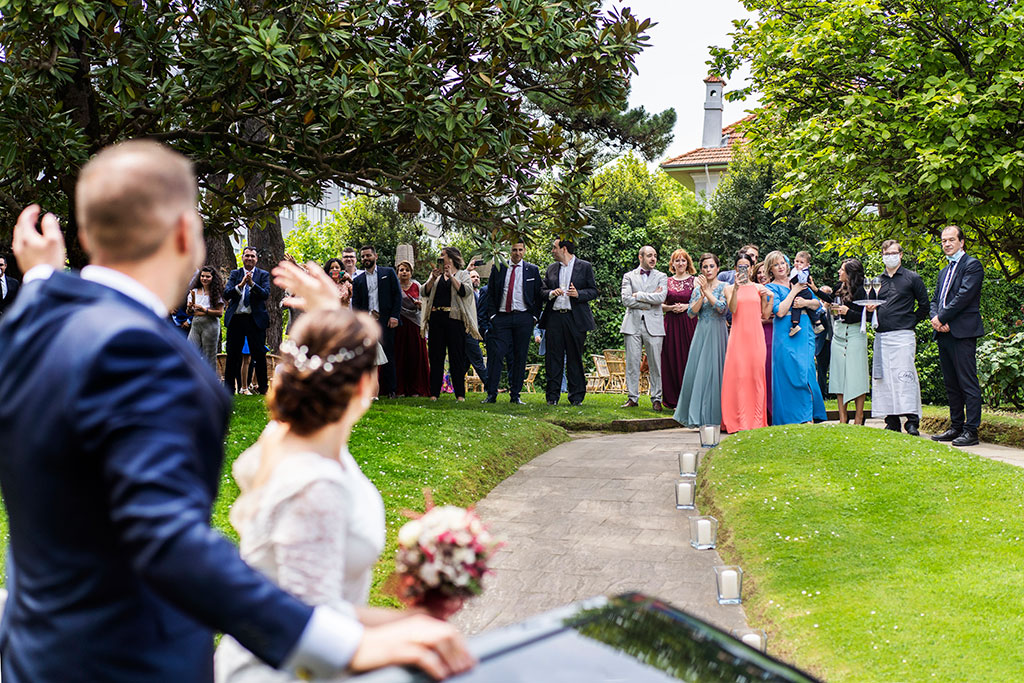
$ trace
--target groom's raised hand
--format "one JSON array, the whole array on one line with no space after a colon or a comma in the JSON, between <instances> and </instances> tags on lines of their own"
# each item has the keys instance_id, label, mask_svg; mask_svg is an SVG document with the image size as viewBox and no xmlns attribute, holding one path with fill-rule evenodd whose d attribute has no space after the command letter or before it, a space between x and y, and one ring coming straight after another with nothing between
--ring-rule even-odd
<instances>
[{"instance_id":1,"label":"groom's raised hand","mask_svg":"<svg viewBox=\"0 0 1024 683\"><path fill-rule=\"evenodd\" d=\"M24 209L20 214L13 232L12 249L22 273L26 273L32 268L38 265L48 265L56 270L63 269L65 262L65 244L57 218L51 212L44 215L41 224L41 231L35 228L42 208L37 204L32 204Z\"/></svg>"},{"instance_id":2,"label":"groom's raised hand","mask_svg":"<svg viewBox=\"0 0 1024 683\"><path fill-rule=\"evenodd\" d=\"M359 672L395 665L400 666L412 665L421 669L437 680L469 670L475 663L460 632L448 623L423 615L415 615L379 626L366 628L361 642L350 662L350 669Z\"/></svg>"}]
</instances>

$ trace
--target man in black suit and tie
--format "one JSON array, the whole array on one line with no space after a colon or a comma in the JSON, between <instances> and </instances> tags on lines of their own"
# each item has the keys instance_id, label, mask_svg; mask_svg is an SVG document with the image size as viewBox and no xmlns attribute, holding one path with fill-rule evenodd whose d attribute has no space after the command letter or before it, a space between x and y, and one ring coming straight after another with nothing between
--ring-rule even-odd
<instances>
[{"instance_id":1,"label":"man in black suit and tie","mask_svg":"<svg viewBox=\"0 0 1024 683\"><path fill-rule=\"evenodd\" d=\"M538 326L546 331L545 371L546 375L546 397L549 405L558 405L563 374L567 377L568 398L571 405L581 405L586 393L586 380L582 362L587 332L596 328L588 302L597 298L598 294L592 266L589 262L575 258L575 243L557 238L552 244L551 253L556 262L547 268L541 290L544 309Z\"/></svg>"},{"instance_id":2,"label":"man in black suit and tie","mask_svg":"<svg viewBox=\"0 0 1024 683\"><path fill-rule=\"evenodd\" d=\"M0 256L0 317L4 312L13 302L17 294L20 285L19 281L6 275L7 263L5 256Z\"/></svg>"},{"instance_id":3,"label":"man in black suit and tie","mask_svg":"<svg viewBox=\"0 0 1024 683\"><path fill-rule=\"evenodd\" d=\"M245 386L245 378L241 377L242 352L244 343L247 339L251 363L254 368L259 395L267 392L266 345L266 331L269 325L269 316L265 305L270 292L270 273L257 267L258 253L254 247L245 247L242 254L243 267L235 270L230 273L223 297L228 303L225 313L226 347L225 384L232 393L238 388Z\"/></svg>"},{"instance_id":4,"label":"man in black suit and tie","mask_svg":"<svg viewBox=\"0 0 1024 683\"><path fill-rule=\"evenodd\" d=\"M964 250L965 236L960 226L950 225L941 232L941 247L949 263L940 273L930 307L931 321L939 351L939 357L950 410L951 427L943 433L932 437L935 441L950 441L955 446L978 445L978 431L981 419L981 391L977 375L976 354L977 339L985 334L979 306L985 269L979 260L966 254Z\"/></svg>"},{"instance_id":5,"label":"man in black suit and tie","mask_svg":"<svg viewBox=\"0 0 1024 683\"><path fill-rule=\"evenodd\" d=\"M377 265L377 254L374 247L368 245L361 248L360 253L363 270L354 280L352 304L354 309L367 311L380 323L382 330L381 343L388 362L379 368L379 395L391 398L395 397L397 381L394 353L394 345L396 329L400 323L401 299L402 295L396 272L393 268Z\"/></svg>"},{"instance_id":6,"label":"man in black suit and tie","mask_svg":"<svg viewBox=\"0 0 1024 683\"><path fill-rule=\"evenodd\" d=\"M0 429L0 484L10 523L7 587L10 592L0 629L0 661L4 683L88 682L144 683L213 682L213 631L229 633L269 665L306 677L332 677L346 669L424 659L397 656L397 648L423 642L432 623L408 624L416 639L363 626L326 606L308 607L241 560L234 545L208 525L221 476L223 442L231 410L230 398L198 350L167 323L167 309L181 301L189 281L205 256L195 174L188 159L152 141L131 141L103 150L83 167L75 190L80 242L92 263L79 273L59 272L64 262L63 239L55 217L47 213L38 232L39 206L25 208L14 230L14 250L26 279L19 299L0 323ZM432 661L438 651L427 645Z\"/></svg>"},{"instance_id":7,"label":"man in black suit and tie","mask_svg":"<svg viewBox=\"0 0 1024 683\"><path fill-rule=\"evenodd\" d=\"M525 377L525 369L530 340L543 302L541 275L537 266L524 261L526 247L522 241L511 246L509 264L493 270L487 289L488 310L492 312L487 340L489 371L486 403L494 403L497 397L502 368L507 356L511 353L512 358L509 388L511 404L523 404L521 393Z\"/></svg>"}]
</instances>

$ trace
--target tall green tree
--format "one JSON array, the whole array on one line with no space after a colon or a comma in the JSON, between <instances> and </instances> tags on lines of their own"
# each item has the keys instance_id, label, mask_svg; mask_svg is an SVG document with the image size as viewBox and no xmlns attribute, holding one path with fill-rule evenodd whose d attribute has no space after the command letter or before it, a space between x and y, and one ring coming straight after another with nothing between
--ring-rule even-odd
<instances>
[{"instance_id":1,"label":"tall green tree","mask_svg":"<svg viewBox=\"0 0 1024 683\"><path fill-rule=\"evenodd\" d=\"M375 198L360 196L343 201L339 209L332 212L326 221L311 223L304 214L297 219L296 227L285 236L286 251L301 262L310 260L323 264L327 259L340 256L344 247L352 247L358 251L363 245L372 245L377 250L381 264L393 265L398 244L412 244L417 260L433 254L423 226L417 219L398 211L394 201L389 198Z\"/></svg>"},{"instance_id":2,"label":"tall green tree","mask_svg":"<svg viewBox=\"0 0 1024 683\"><path fill-rule=\"evenodd\" d=\"M589 185L590 199L593 207L591 227L588 234L580 238L576 254L593 264L600 297L590 305L598 328L588 336L588 349L593 353L600 353L603 348L620 348L623 342L619 329L624 311L620 298L621 283L624 273L637 267L639 247L646 245L653 246L659 254L659 269L666 270L672 250L688 244L692 228L700 221L703 210L693 194L660 170L652 171L635 155L626 155L596 174ZM549 257L540 262L542 268L552 261Z\"/></svg>"},{"instance_id":3,"label":"tall green tree","mask_svg":"<svg viewBox=\"0 0 1024 683\"><path fill-rule=\"evenodd\" d=\"M832 243L875 244L884 236L898 236L913 250L936 238L942 226L954 221L964 227L1009 280L1024 274L1024 25L1024 2L1019 0L743 0L754 19L736 21L731 46L713 50L713 67L728 75L745 62L752 70L748 88L731 93L735 98L757 91L762 104L746 133L755 151L781 168L771 199L774 208L793 209L831 229Z\"/></svg>"},{"instance_id":4,"label":"tall green tree","mask_svg":"<svg viewBox=\"0 0 1024 683\"><path fill-rule=\"evenodd\" d=\"M538 209L557 216L564 230L578 230L587 220L580 200L596 154L576 152L574 136L598 124L588 119L555 121L539 114L533 98L592 113L623 110L634 58L645 46L648 21L636 18L628 8L603 11L601 0L347 0L306 0L301 3L273 3L260 0L0 0L0 95L5 103L0 115L0 225L13 225L12 215L32 200L63 217L73 264L83 263L73 214L74 180L81 165L100 148L128 137L149 137L168 143L196 161L202 192L202 211L211 231L271 225L282 206L317 198L328 182L381 195L412 192L445 219L464 221L497 235L516 232L536 221ZM280 234L269 245L280 251Z\"/></svg>"}]
</instances>

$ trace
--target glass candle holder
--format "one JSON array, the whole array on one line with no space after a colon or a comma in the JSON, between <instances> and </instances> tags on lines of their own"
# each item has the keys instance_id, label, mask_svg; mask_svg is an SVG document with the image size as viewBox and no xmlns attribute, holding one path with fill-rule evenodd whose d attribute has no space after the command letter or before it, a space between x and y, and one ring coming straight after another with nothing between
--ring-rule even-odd
<instances>
[{"instance_id":1,"label":"glass candle holder","mask_svg":"<svg viewBox=\"0 0 1024 683\"><path fill-rule=\"evenodd\" d=\"M719 604L740 604L742 591L742 578L743 574L742 570L739 566L731 565L714 567Z\"/></svg>"},{"instance_id":2,"label":"glass candle holder","mask_svg":"<svg viewBox=\"0 0 1024 683\"><path fill-rule=\"evenodd\" d=\"M690 534L690 542L692 547L699 550L714 549L716 545L717 530L718 522L714 517L708 516L695 516L689 518Z\"/></svg>"},{"instance_id":3,"label":"glass candle holder","mask_svg":"<svg viewBox=\"0 0 1024 683\"><path fill-rule=\"evenodd\" d=\"M765 652L766 650L767 636L765 631L758 629L734 629L731 634L738 640L758 651Z\"/></svg>"},{"instance_id":4,"label":"glass candle holder","mask_svg":"<svg viewBox=\"0 0 1024 683\"><path fill-rule=\"evenodd\" d=\"M679 457L679 468L680 476L695 476L696 474L698 461L697 458L697 454L693 452L680 452Z\"/></svg>"},{"instance_id":5,"label":"glass candle holder","mask_svg":"<svg viewBox=\"0 0 1024 683\"><path fill-rule=\"evenodd\" d=\"M720 425L701 425L699 430L701 446L705 448L710 448L718 445L720 438Z\"/></svg>"},{"instance_id":6,"label":"glass candle holder","mask_svg":"<svg viewBox=\"0 0 1024 683\"><path fill-rule=\"evenodd\" d=\"M676 494L676 508L679 509L691 510L695 509L695 496L696 480L693 478L677 481L675 492Z\"/></svg>"}]
</instances>

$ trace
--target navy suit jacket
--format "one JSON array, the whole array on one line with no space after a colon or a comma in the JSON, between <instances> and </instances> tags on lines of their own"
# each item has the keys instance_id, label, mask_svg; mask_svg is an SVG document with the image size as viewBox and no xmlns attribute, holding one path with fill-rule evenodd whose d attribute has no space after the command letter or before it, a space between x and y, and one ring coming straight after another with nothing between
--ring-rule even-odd
<instances>
[{"instance_id":1,"label":"navy suit jacket","mask_svg":"<svg viewBox=\"0 0 1024 683\"><path fill-rule=\"evenodd\" d=\"M387 321L391 318L397 318L401 325L401 292L396 272L393 268L376 265L378 284L378 301L381 326L386 328ZM368 311L369 307L368 289L365 270L353 281L353 308L357 310Z\"/></svg>"},{"instance_id":2,"label":"navy suit jacket","mask_svg":"<svg viewBox=\"0 0 1024 683\"><path fill-rule=\"evenodd\" d=\"M6 279L8 289L7 290L7 295L1 298L0 299L0 315L2 315L6 309L12 305L19 290L20 285L19 281L8 276Z\"/></svg>"},{"instance_id":3,"label":"navy suit jacket","mask_svg":"<svg viewBox=\"0 0 1024 683\"><path fill-rule=\"evenodd\" d=\"M477 298L477 302L478 331L485 340L490 328L493 314L490 307L489 284L481 287L476 294Z\"/></svg>"},{"instance_id":4,"label":"navy suit jacket","mask_svg":"<svg viewBox=\"0 0 1024 683\"><path fill-rule=\"evenodd\" d=\"M0 630L3 683L63 681L167 682L212 681L213 629L229 633L269 664L279 666L291 652L311 616L311 610L242 562L234 545L208 526L221 475L222 446L231 405L223 386L193 344L151 310L116 291L73 274L55 273L48 279L29 282L0 326L0 479L11 530L6 582L10 593Z\"/></svg>"},{"instance_id":5,"label":"navy suit jacket","mask_svg":"<svg viewBox=\"0 0 1024 683\"><path fill-rule=\"evenodd\" d=\"M269 325L269 317L266 306L266 301L269 297L271 280L269 272L256 267L253 271L253 284L250 288L250 304L253 320L260 329L266 329ZM238 268L230 273L223 297L227 303L224 318L225 329L230 323L230 321L243 297L236 289L244 277L244 268Z\"/></svg>"},{"instance_id":6,"label":"navy suit jacket","mask_svg":"<svg viewBox=\"0 0 1024 683\"><path fill-rule=\"evenodd\" d=\"M964 253L957 265L944 302L940 301L941 294L950 266L949 264L940 272L930 307L930 316L938 316L940 322L949 325L949 333L955 338L976 338L985 335L980 309L981 290L984 277L984 268L979 260Z\"/></svg>"},{"instance_id":7,"label":"navy suit jacket","mask_svg":"<svg viewBox=\"0 0 1024 683\"><path fill-rule=\"evenodd\" d=\"M522 261L522 268L517 268L517 275L523 278L523 297L527 312L534 317L535 321L539 318L543 302L542 293L542 282L539 268L534 264ZM492 272L488 285L488 294L490 298L490 314L492 318L504 305L503 298L509 265L502 265L496 272ZM492 283L495 287L489 287Z\"/></svg>"},{"instance_id":8,"label":"navy suit jacket","mask_svg":"<svg viewBox=\"0 0 1024 683\"><path fill-rule=\"evenodd\" d=\"M591 263L576 257L570 281L577 289L578 297L570 297L571 313L574 323L578 330L585 332L595 329L596 325L588 302L598 297L598 291ZM550 265L547 270L542 285L542 297L545 301L544 309L539 322L540 329L546 329L547 320L553 308L554 299L550 298L550 292L559 288L559 278L561 265L557 262Z\"/></svg>"}]
</instances>

